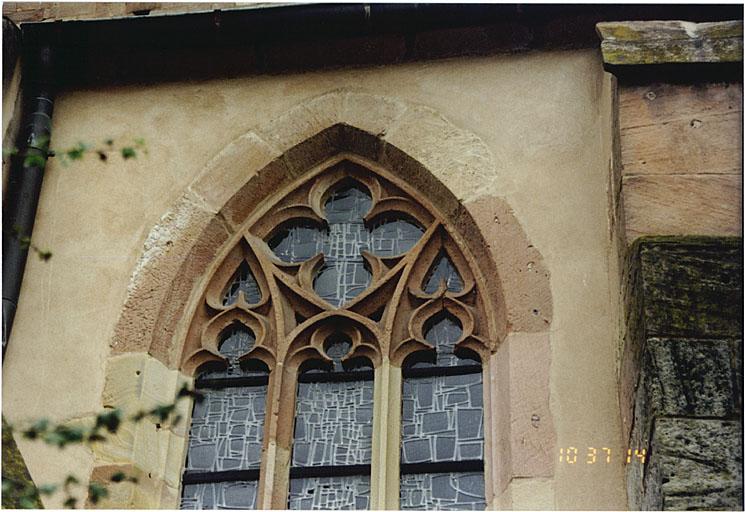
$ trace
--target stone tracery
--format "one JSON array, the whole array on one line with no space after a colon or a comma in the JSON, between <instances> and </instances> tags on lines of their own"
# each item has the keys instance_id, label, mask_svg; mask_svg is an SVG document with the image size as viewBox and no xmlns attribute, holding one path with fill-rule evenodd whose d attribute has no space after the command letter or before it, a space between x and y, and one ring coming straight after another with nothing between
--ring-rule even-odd
<instances>
[{"instance_id":1,"label":"stone tracery","mask_svg":"<svg viewBox=\"0 0 745 512\"><path fill-rule=\"evenodd\" d=\"M451 236L446 220L405 190L406 184L345 159L299 184L293 192L278 200L266 214L248 223L241 238L214 274L204 296L206 318L196 318L190 330L183 367L193 370L207 361L224 361L217 351L215 334L232 322L243 322L256 336L255 346L243 359L257 358L273 369L278 359L287 359L300 352L328 362L323 346L328 324L349 334L353 346L347 359L364 355L374 360L384 357L400 363L411 351L433 349L423 333L425 323L442 310L459 320L463 331L457 345L484 355L493 345L488 339L488 314L467 257Z\"/></svg>"}]
</instances>

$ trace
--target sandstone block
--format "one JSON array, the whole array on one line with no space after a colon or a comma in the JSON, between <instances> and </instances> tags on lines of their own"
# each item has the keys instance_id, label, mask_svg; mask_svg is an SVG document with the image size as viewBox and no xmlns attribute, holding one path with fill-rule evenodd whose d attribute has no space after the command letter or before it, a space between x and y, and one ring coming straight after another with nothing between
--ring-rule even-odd
<instances>
[{"instance_id":1,"label":"sandstone block","mask_svg":"<svg viewBox=\"0 0 745 512\"><path fill-rule=\"evenodd\" d=\"M627 240L631 242L640 236L673 235L738 236L742 229L742 174L697 174L695 175L642 175L624 176L623 181L623 197Z\"/></svg>"},{"instance_id":2,"label":"sandstone block","mask_svg":"<svg viewBox=\"0 0 745 512\"><path fill-rule=\"evenodd\" d=\"M115 328L111 344L114 353L122 353L148 350L152 340L153 329L158 318L158 314L165 301L165 297L170 289L168 285L176 276L181 264L199 236L214 220L214 215L199 206L198 201L193 195L185 194L160 220L151 230L144 243L143 251L133 271L123 310Z\"/></svg>"},{"instance_id":3,"label":"sandstone block","mask_svg":"<svg viewBox=\"0 0 745 512\"><path fill-rule=\"evenodd\" d=\"M474 198L481 193L494 174L493 164L494 158L486 144L472 133L457 127L429 107L416 107L407 110L400 119L393 130L385 135L384 139L420 162L455 195L458 200L463 201Z\"/></svg>"},{"instance_id":4,"label":"sandstone block","mask_svg":"<svg viewBox=\"0 0 745 512\"><path fill-rule=\"evenodd\" d=\"M357 92L351 92L346 94L346 100L341 120L345 123L377 136L383 136L394 127L407 108L404 102L395 98L381 96Z\"/></svg>"},{"instance_id":5,"label":"sandstone block","mask_svg":"<svg viewBox=\"0 0 745 512\"><path fill-rule=\"evenodd\" d=\"M229 144L214 157L200 175L190 187L192 191L203 199L211 211L218 212L232 196L239 190L260 170L280 155L279 151L260 138L256 133L248 132Z\"/></svg>"}]
</instances>

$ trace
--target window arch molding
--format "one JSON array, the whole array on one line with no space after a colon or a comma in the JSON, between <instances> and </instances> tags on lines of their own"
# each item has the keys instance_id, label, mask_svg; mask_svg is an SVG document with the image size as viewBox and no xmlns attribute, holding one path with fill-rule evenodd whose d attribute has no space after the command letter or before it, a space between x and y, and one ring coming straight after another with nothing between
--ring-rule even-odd
<instances>
[{"instance_id":1,"label":"window arch molding","mask_svg":"<svg viewBox=\"0 0 745 512\"><path fill-rule=\"evenodd\" d=\"M465 246L490 279L484 279L492 309L487 351L483 352L485 373L494 371L499 345L511 332L547 333L551 315L550 289L540 254L531 246L505 202L496 197L479 198L475 191L457 190L464 177L452 173L449 169L465 169L465 175L477 177L498 166L479 138L453 126L432 110L381 97L341 91L311 100L256 131L249 132L224 148L152 231L132 279L123 311L113 337L107 387L115 387L117 358L125 354L147 353L181 378L206 360L190 360L188 324L198 314L195 297L217 298L208 294L208 284L231 278L221 274L221 262L245 257L246 240L238 241L241 224L250 216L263 215L252 207L270 208L266 201L257 200L276 190L290 190L295 182L338 159L357 159L379 174L403 181L411 188L425 192L444 221L452 227L452 236ZM487 499L491 502L503 491L511 475L509 420L500 429L487 453ZM537 270L528 287L500 281L501 271L523 264L526 259ZM405 127L407 118L420 118L423 132L415 139L421 148L400 149L410 137L388 137ZM172 488L175 461L183 462L184 451L174 451L163 461L164 485ZM211 333L237 320L255 324L259 321L250 315L234 313L213 319ZM509 409L509 381L495 383L492 377L485 395L498 393ZM506 257L497 259L482 235L488 232L491 245L496 241L512 247ZM370 102L391 115L383 116L388 126L379 126L365 114L371 107ZM269 349L252 354L274 369L279 357ZM472 217L468 204L487 204L487 212ZM319 130L318 109L333 109L335 115L323 121ZM470 143L469 158L447 149L456 146L462 150L464 141ZM496 235L490 223L498 217L507 230ZM379 496L377 503L391 503L392 496ZM459 201L447 186L448 182L463 198ZM263 506L270 507L270 495L263 496ZM107 467L105 459L97 462L98 469ZM485 403L485 413L498 406ZM202 337L214 340L205 327ZM527 315L522 305L534 306ZM266 290L268 283L258 282L259 288ZM267 446L269 451L282 448ZM110 392L103 395L112 401Z\"/></svg>"}]
</instances>

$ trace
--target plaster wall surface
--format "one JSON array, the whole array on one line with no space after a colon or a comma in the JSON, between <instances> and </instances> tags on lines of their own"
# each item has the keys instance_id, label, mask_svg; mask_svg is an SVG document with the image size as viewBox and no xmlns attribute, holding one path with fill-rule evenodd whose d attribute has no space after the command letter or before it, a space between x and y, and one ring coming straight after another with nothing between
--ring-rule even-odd
<instances>
[{"instance_id":1,"label":"plaster wall surface","mask_svg":"<svg viewBox=\"0 0 745 512\"><path fill-rule=\"evenodd\" d=\"M498 164L491 173L464 187L456 169L442 180L467 204L489 194L503 199L510 205L532 245L542 254L550 274L553 303L550 338L552 357L550 372L551 405L559 447L609 446L622 453L616 374L616 336L609 281L610 234L608 217L610 81L595 50L456 59L372 68L130 87L68 91L58 95L53 122L53 146L65 148L79 141L100 142L109 137L123 144L141 136L147 142L148 154L125 162L114 156L105 164L92 157L65 167L53 158L48 166L34 232L35 244L52 250L54 256L46 263L30 256L12 336L3 370L3 411L10 422L45 416L58 420L83 418L100 411L108 344L126 296L127 287L149 231L211 159L232 140L256 126L263 125L306 100L340 88L396 98L432 108L463 129L473 132L485 142ZM626 504L621 458L610 464L556 464L553 481L522 482L516 477L505 492L512 508L623 509ZM61 454L21 440L19 446L37 483L57 482L70 470L85 478L91 473L92 454ZM502 279L521 279L519 273Z\"/></svg>"}]
</instances>

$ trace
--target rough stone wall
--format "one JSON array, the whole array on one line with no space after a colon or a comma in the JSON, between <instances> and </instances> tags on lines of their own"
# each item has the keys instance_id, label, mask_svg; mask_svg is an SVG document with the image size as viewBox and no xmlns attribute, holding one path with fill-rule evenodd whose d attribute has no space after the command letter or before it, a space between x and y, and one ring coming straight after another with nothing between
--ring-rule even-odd
<instances>
[{"instance_id":1,"label":"rough stone wall","mask_svg":"<svg viewBox=\"0 0 745 512\"><path fill-rule=\"evenodd\" d=\"M646 450L647 464L628 464L627 483L630 508L650 510L723 509L742 509L742 249L741 239L694 237L640 238L632 247L626 274L626 300L629 331L622 378L628 384L622 388L624 430L632 450Z\"/></svg>"}]
</instances>

